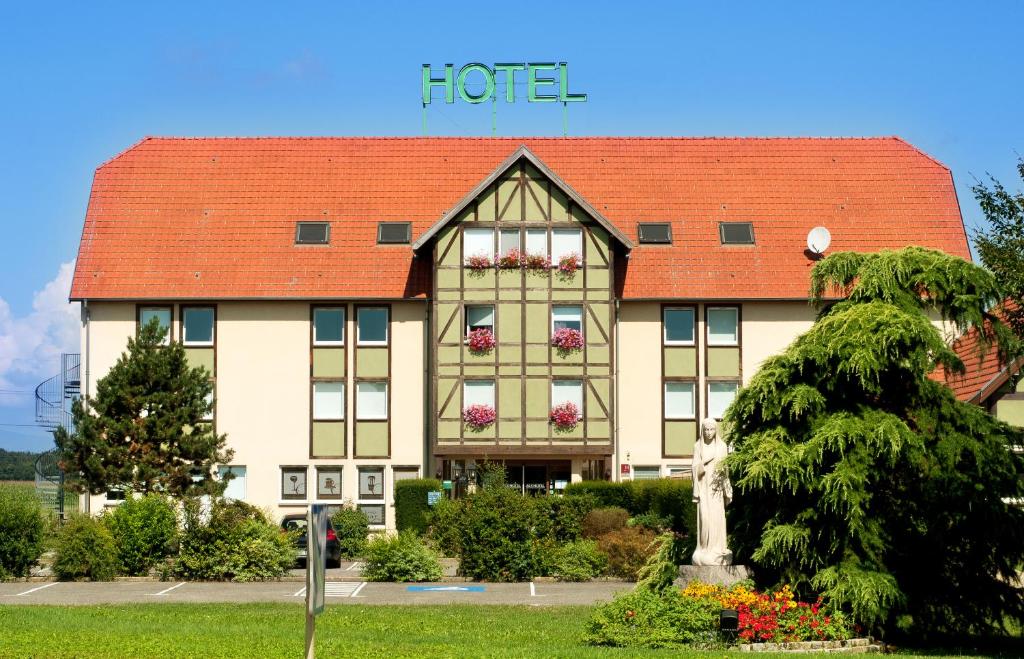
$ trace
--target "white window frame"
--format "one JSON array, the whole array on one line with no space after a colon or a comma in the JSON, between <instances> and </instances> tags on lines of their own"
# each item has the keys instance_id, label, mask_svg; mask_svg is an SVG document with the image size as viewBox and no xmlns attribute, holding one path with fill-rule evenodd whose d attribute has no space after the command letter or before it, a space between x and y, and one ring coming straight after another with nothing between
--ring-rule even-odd
<instances>
[{"instance_id":1,"label":"white window frame","mask_svg":"<svg viewBox=\"0 0 1024 659\"><path fill-rule=\"evenodd\" d=\"M740 342L740 311L738 307L732 306L708 306L705 314L706 326L706 342L709 347L717 347L721 346L732 347L738 346ZM728 311L732 312L735 318L735 338L731 341L712 340L711 329L711 313L719 311Z\"/></svg>"},{"instance_id":2,"label":"white window frame","mask_svg":"<svg viewBox=\"0 0 1024 659\"><path fill-rule=\"evenodd\" d=\"M555 330L556 309L574 308L579 309L579 320L580 326L578 330L583 336L585 326L584 319L585 310L583 305L572 305L554 304L551 308L550 333L553 337Z\"/></svg>"},{"instance_id":3,"label":"white window frame","mask_svg":"<svg viewBox=\"0 0 1024 659\"><path fill-rule=\"evenodd\" d=\"M737 381L709 381L706 386L707 416L720 421L723 417L725 412L734 401L740 387L740 383ZM715 385L732 385L734 388L733 399L722 411L722 415L713 415L711 407L712 401L711 388Z\"/></svg>"},{"instance_id":4,"label":"white window frame","mask_svg":"<svg viewBox=\"0 0 1024 659\"><path fill-rule=\"evenodd\" d=\"M357 345L362 346L388 346L390 338L390 308L386 306L366 306L357 308L356 313ZM362 337L361 327L359 323L359 319L360 313L369 310L383 310L385 314L385 337L383 341L364 340Z\"/></svg>"},{"instance_id":5,"label":"white window frame","mask_svg":"<svg viewBox=\"0 0 1024 659\"><path fill-rule=\"evenodd\" d=\"M471 404L483 404L488 405L493 408L496 408L495 397L495 380L466 379L463 383L463 409L467 408ZM476 400L472 403L468 403L469 399L468 391L473 388L478 393L489 389L489 397L484 396L482 400Z\"/></svg>"},{"instance_id":6,"label":"white window frame","mask_svg":"<svg viewBox=\"0 0 1024 659\"><path fill-rule=\"evenodd\" d=\"M697 315L696 308L691 306L674 306L663 308L663 344L667 346L694 346L696 343L696 335ZM689 341L669 340L668 335L668 325L667 318L670 312L678 312L677 311L690 312L691 316L691 338Z\"/></svg>"},{"instance_id":7,"label":"white window frame","mask_svg":"<svg viewBox=\"0 0 1024 659\"><path fill-rule=\"evenodd\" d=\"M667 420L695 420L697 412L697 383L694 381L684 381L674 380L665 382L663 388L663 400L664 418ZM681 415L670 412L669 401L669 387L674 386L689 386L691 393L691 405L689 414L683 414Z\"/></svg>"},{"instance_id":8,"label":"white window frame","mask_svg":"<svg viewBox=\"0 0 1024 659\"><path fill-rule=\"evenodd\" d=\"M472 308L477 308L488 307L491 311L491 321L490 330L496 337L496 305L490 304L467 304L465 307L465 324L464 337L468 337L469 333L475 328L469 324L469 310Z\"/></svg>"},{"instance_id":9,"label":"white window frame","mask_svg":"<svg viewBox=\"0 0 1024 659\"><path fill-rule=\"evenodd\" d=\"M346 400L345 381L317 381L312 383L312 419L315 421L343 421L345 417ZM341 405L339 415L322 415L318 414L317 395L317 391L318 387L340 387ZM331 392L335 394L340 392Z\"/></svg>"},{"instance_id":10,"label":"white window frame","mask_svg":"<svg viewBox=\"0 0 1024 659\"><path fill-rule=\"evenodd\" d=\"M181 308L181 323L182 345L189 347L211 347L215 345L216 335L216 311L214 307L210 306L185 306ZM187 331L188 327L187 320L187 316L194 311L211 311L210 341L197 341L189 340Z\"/></svg>"},{"instance_id":11,"label":"white window frame","mask_svg":"<svg viewBox=\"0 0 1024 659\"><path fill-rule=\"evenodd\" d=\"M551 409L556 406L565 402L571 402L576 404L579 412L578 419L582 419L584 415L585 391L585 384L583 380L577 379L568 379L556 378L551 381L550 391L551 399ZM565 384L574 383L578 385L578 395L571 399L564 396L560 396L556 398L556 384Z\"/></svg>"},{"instance_id":12,"label":"white window frame","mask_svg":"<svg viewBox=\"0 0 1024 659\"><path fill-rule=\"evenodd\" d=\"M495 232L493 228L465 227L463 230L463 263L471 256L485 255L493 262L495 258ZM483 237L485 233L489 235L489 246L486 251L476 248L472 252L467 248L469 241L466 236L481 236L479 242L483 242ZM472 242L478 242L475 238Z\"/></svg>"},{"instance_id":13,"label":"white window frame","mask_svg":"<svg viewBox=\"0 0 1024 659\"><path fill-rule=\"evenodd\" d=\"M544 228L525 228L525 253L528 255L540 255L546 257L549 253L548 229ZM535 247L531 247L531 239L531 235L535 238L540 235L542 244L539 252Z\"/></svg>"},{"instance_id":14,"label":"white window frame","mask_svg":"<svg viewBox=\"0 0 1024 659\"><path fill-rule=\"evenodd\" d=\"M583 230L576 228L553 228L551 232L551 255L552 267L557 267L559 261L562 257L575 252L580 258L580 264L582 265L584 257L584 252ZM564 250L560 249L561 245L556 247L556 236L560 235L564 236L569 234L573 234L577 237L574 249Z\"/></svg>"},{"instance_id":15,"label":"white window frame","mask_svg":"<svg viewBox=\"0 0 1024 659\"><path fill-rule=\"evenodd\" d=\"M313 346L344 346L345 342L346 326L346 308L342 306L325 306L321 307L314 307L313 312ZM340 312L341 316L341 340L336 341L330 340L321 340L317 338L316 321L317 313L322 311L333 312Z\"/></svg>"},{"instance_id":16,"label":"white window frame","mask_svg":"<svg viewBox=\"0 0 1024 659\"><path fill-rule=\"evenodd\" d=\"M389 383L386 381L367 381L356 383L356 421L385 421L389 419ZM364 406L360 404L360 389L361 385L383 385L384 389L383 393L384 397L384 416L364 416Z\"/></svg>"},{"instance_id":17,"label":"white window frame","mask_svg":"<svg viewBox=\"0 0 1024 659\"><path fill-rule=\"evenodd\" d=\"M219 465L217 471L219 480L223 481L223 478L226 472L234 473L235 477L226 485L229 490L233 486L231 485L240 483L242 492L240 497L229 497L235 500L245 501L247 494L247 469L246 465ZM224 498L229 498L228 490L226 489L223 495ZM235 470L242 470L241 479L238 474Z\"/></svg>"}]
</instances>

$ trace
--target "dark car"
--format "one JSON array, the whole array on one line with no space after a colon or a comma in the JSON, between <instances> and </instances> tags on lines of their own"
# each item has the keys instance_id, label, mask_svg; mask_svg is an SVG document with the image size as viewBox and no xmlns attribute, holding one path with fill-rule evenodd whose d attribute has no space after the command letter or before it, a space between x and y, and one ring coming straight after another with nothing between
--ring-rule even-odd
<instances>
[{"instance_id":1,"label":"dark car","mask_svg":"<svg viewBox=\"0 0 1024 659\"><path fill-rule=\"evenodd\" d=\"M295 543L299 551L297 559L298 566L305 566L307 558L307 518L305 514L293 514L284 516L281 522L282 529L289 532L298 531L299 534ZM330 519L327 520L325 563L328 568L335 568L340 567L341 555L340 543L332 526Z\"/></svg>"}]
</instances>

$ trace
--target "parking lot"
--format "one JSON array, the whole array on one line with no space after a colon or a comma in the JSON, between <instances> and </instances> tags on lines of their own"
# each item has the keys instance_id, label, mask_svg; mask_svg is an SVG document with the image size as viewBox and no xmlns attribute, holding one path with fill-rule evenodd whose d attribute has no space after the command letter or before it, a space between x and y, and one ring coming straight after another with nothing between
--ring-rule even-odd
<instances>
[{"instance_id":1,"label":"parking lot","mask_svg":"<svg viewBox=\"0 0 1024 659\"><path fill-rule=\"evenodd\" d=\"M73 605L151 603L210 603L303 602L305 593L304 583L296 581L259 582L255 583L121 581L117 582L34 582L0 583L0 605ZM591 604L610 600L615 593L633 588L631 583L615 581L576 583L545 582L503 583L456 583L414 584L384 583L346 580L326 582L326 600L328 604L412 605L461 604L512 604L542 606Z\"/></svg>"}]
</instances>

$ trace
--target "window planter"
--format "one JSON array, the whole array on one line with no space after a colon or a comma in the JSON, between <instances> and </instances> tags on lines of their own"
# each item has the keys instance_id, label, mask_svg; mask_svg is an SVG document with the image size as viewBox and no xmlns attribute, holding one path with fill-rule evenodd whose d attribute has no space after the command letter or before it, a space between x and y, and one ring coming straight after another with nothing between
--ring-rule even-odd
<instances>
[{"instance_id":1,"label":"window planter","mask_svg":"<svg viewBox=\"0 0 1024 659\"><path fill-rule=\"evenodd\" d=\"M481 328L470 331L467 338L469 350L475 355L486 355L495 347L496 341L493 332L489 329L485 328Z\"/></svg>"},{"instance_id":2,"label":"window planter","mask_svg":"<svg viewBox=\"0 0 1024 659\"><path fill-rule=\"evenodd\" d=\"M492 263L490 257L484 254L478 254L466 257L465 265L473 274L480 274L492 267Z\"/></svg>"},{"instance_id":3,"label":"window planter","mask_svg":"<svg viewBox=\"0 0 1024 659\"><path fill-rule=\"evenodd\" d=\"M551 270L551 262L548 256L544 254L531 254L527 253L523 258L523 262L527 270L534 273L545 273Z\"/></svg>"},{"instance_id":4,"label":"window planter","mask_svg":"<svg viewBox=\"0 0 1024 659\"><path fill-rule=\"evenodd\" d=\"M579 422L580 414L579 408L573 402L566 402L555 406L551 409L549 417L550 422L554 425L557 430L565 431L569 431L575 428Z\"/></svg>"},{"instance_id":5,"label":"window planter","mask_svg":"<svg viewBox=\"0 0 1024 659\"><path fill-rule=\"evenodd\" d=\"M497 263L498 270L511 270L518 269L524 265L525 261L523 254L519 249L513 248L498 258Z\"/></svg>"},{"instance_id":6,"label":"window planter","mask_svg":"<svg viewBox=\"0 0 1024 659\"><path fill-rule=\"evenodd\" d=\"M492 406L483 404L475 404L469 406L463 410L463 421L470 430L477 431L482 431L494 423L496 418L496 414L495 410Z\"/></svg>"},{"instance_id":7,"label":"window planter","mask_svg":"<svg viewBox=\"0 0 1024 659\"><path fill-rule=\"evenodd\" d=\"M559 260L557 268L560 276L571 279L582 265L582 260L579 254L575 253L563 255Z\"/></svg>"},{"instance_id":8,"label":"window planter","mask_svg":"<svg viewBox=\"0 0 1024 659\"><path fill-rule=\"evenodd\" d=\"M560 356L565 357L582 349L584 344L582 333L578 330L564 327L555 331L551 340L551 345L555 347Z\"/></svg>"}]
</instances>

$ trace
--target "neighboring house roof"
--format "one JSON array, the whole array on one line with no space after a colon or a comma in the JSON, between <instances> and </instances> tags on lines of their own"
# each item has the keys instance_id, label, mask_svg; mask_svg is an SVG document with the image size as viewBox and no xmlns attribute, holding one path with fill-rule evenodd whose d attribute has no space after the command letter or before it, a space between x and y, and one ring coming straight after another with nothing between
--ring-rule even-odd
<instances>
[{"instance_id":1,"label":"neighboring house roof","mask_svg":"<svg viewBox=\"0 0 1024 659\"><path fill-rule=\"evenodd\" d=\"M952 347L965 366L965 372L961 374L950 373L940 366L929 376L934 380L945 383L952 389L959 400L980 405L999 389L1024 366L1024 358L1011 359L1009 363L1001 362L998 346L990 341L990 345L983 346L981 332L972 328L952 342ZM998 317L1003 318L1002 314L997 312Z\"/></svg>"},{"instance_id":2,"label":"neighboring house roof","mask_svg":"<svg viewBox=\"0 0 1024 659\"><path fill-rule=\"evenodd\" d=\"M624 299L807 299L812 261L804 252L807 230L822 224L833 233L832 250L872 251L915 244L971 258L950 172L944 166L898 138L147 138L96 169L71 294L74 299L388 298L426 296L430 285L430 259L415 256L411 245L376 245L378 221L411 221L413 240L422 236L522 145L634 244L628 259L619 259L616 288ZM294 245L295 223L300 220L327 220L332 226L330 246ZM719 241L719 221L752 221L756 246L722 246ZM673 245L642 245L637 239L637 222L672 222Z\"/></svg>"}]
</instances>

